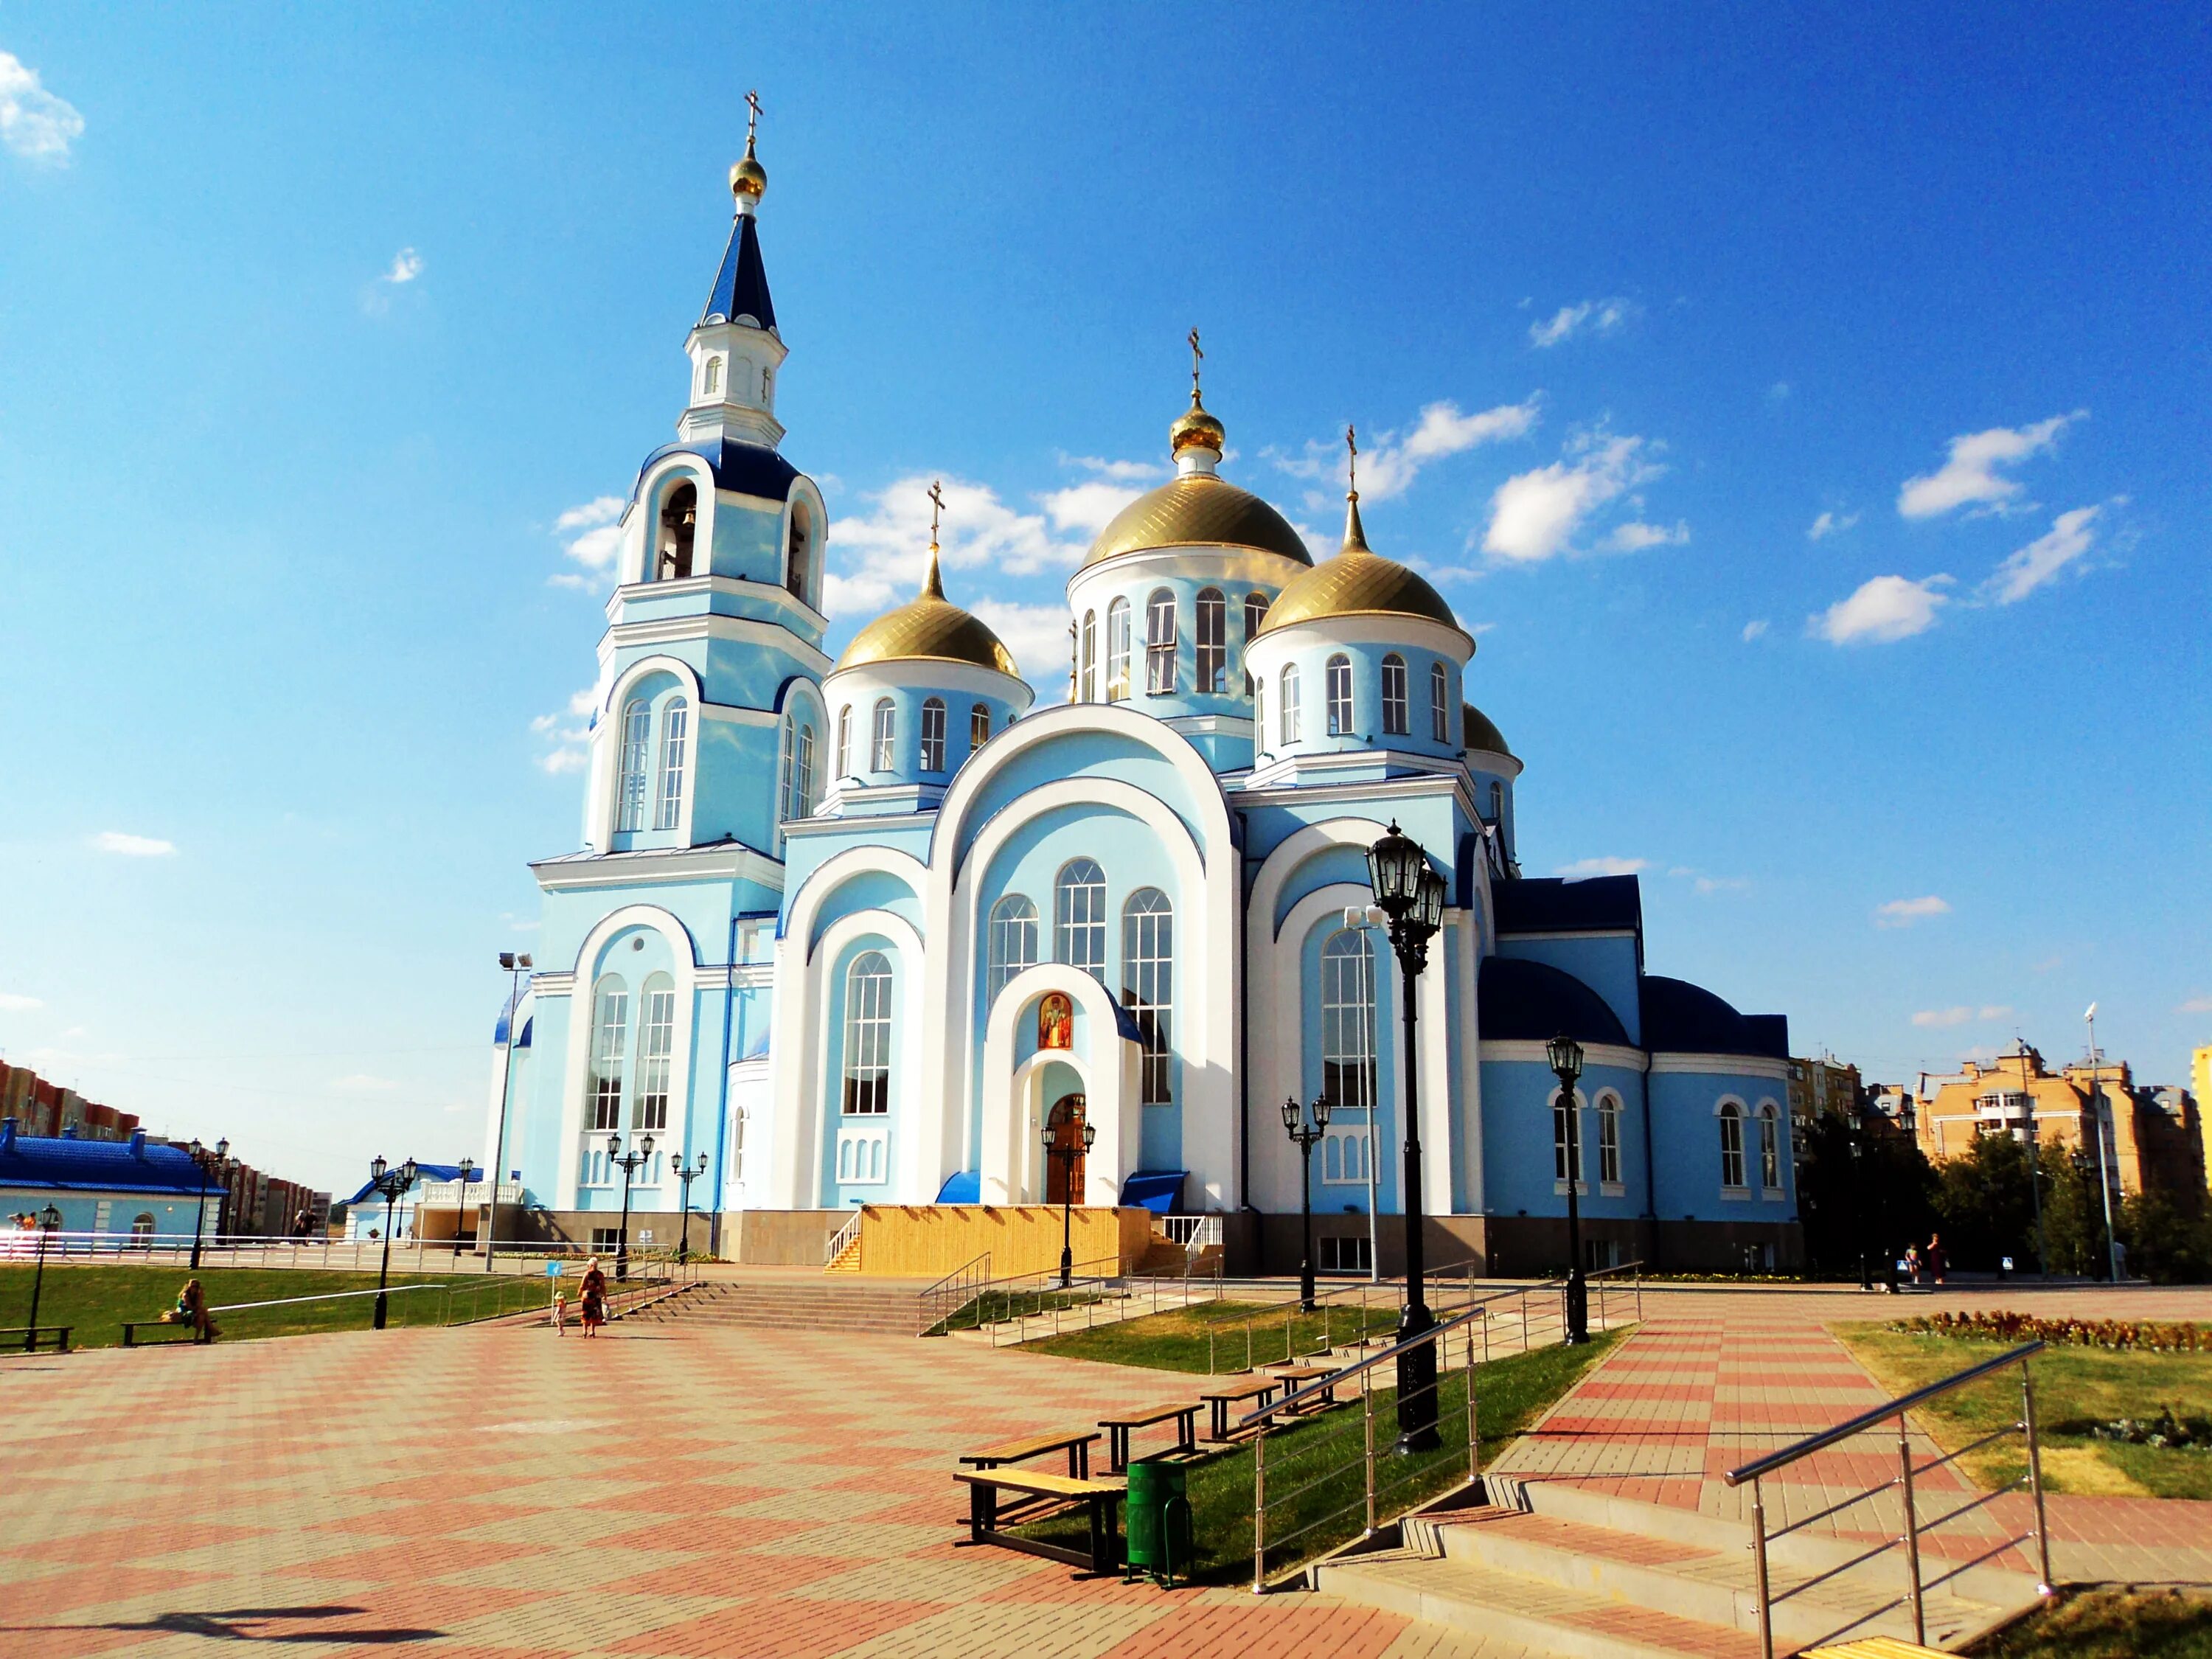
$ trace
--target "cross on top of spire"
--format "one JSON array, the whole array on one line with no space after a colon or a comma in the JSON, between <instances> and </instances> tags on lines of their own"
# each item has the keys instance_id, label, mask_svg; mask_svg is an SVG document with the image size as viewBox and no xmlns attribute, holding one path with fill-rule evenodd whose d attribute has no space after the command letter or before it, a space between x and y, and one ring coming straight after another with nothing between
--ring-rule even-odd
<instances>
[{"instance_id":1,"label":"cross on top of spire","mask_svg":"<svg viewBox=\"0 0 2212 1659\"><path fill-rule=\"evenodd\" d=\"M1346 427L1348 498L1355 502L1358 499L1357 481L1357 459L1356 427L1349 422Z\"/></svg>"},{"instance_id":2,"label":"cross on top of spire","mask_svg":"<svg viewBox=\"0 0 2212 1659\"><path fill-rule=\"evenodd\" d=\"M1191 349L1193 362L1192 373L1193 386L1191 398L1194 408L1200 404L1200 371L1203 356L1199 331L1194 326L1188 333L1188 341Z\"/></svg>"},{"instance_id":3,"label":"cross on top of spire","mask_svg":"<svg viewBox=\"0 0 2212 1659\"><path fill-rule=\"evenodd\" d=\"M933 552L938 546L940 515L944 506L944 500L941 490L941 481L933 481L927 494L932 503L932 517L930 544Z\"/></svg>"},{"instance_id":4,"label":"cross on top of spire","mask_svg":"<svg viewBox=\"0 0 2212 1659\"><path fill-rule=\"evenodd\" d=\"M748 145L750 149L756 137L758 119L763 112L757 90L749 90L745 95L744 101L748 107Z\"/></svg>"}]
</instances>

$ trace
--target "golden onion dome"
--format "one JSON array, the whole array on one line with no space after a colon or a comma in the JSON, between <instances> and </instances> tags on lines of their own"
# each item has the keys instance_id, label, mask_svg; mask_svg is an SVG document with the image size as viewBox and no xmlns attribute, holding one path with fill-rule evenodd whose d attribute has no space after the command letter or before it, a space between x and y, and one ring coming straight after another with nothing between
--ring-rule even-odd
<instances>
[{"instance_id":1,"label":"golden onion dome","mask_svg":"<svg viewBox=\"0 0 2212 1659\"><path fill-rule=\"evenodd\" d=\"M730 186L741 208L757 204L764 193L768 181L766 169L757 160L753 137L749 133L746 152L742 160L732 167L729 175Z\"/></svg>"},{"instance_id":2,"label":"golden onion dome","mask_svg":"<svg viewBox=\"0 0 2212 1659\"><path fill-rule=\"evenodd\" d=\"M1358 616L1393 616L1412 617L1441 624L1465 635L1449 604L1425 578L1407 566L1373 553L1366 544L1355 490L1349 498L1345 540L1340 552L1291 581L1269 607L1255 638L1297 624L1329 618Z\"/></svg>"},{"instance_id":3,"label":"golden onion dome","mask_svg":"<svg viewBox=\"0 0 2212 1659\"><path fill-rule=\"evenodd\" d=\"M1302 538L1279 512L1259 497L1205 471L1187 472L1153 489L1123 508L1101 532L1084 561L1085 568L1128 552L1189 546L1221 546L1270 552L1309 566L1313 562Z\"/></svg>"},{"instance_id":4,"label":"golden onion dome","mask_svg":"<svg viewBox=\"0 0 2212 1659\"><path fill-rule=\"evenodd\" d=\"M945 661L989 669L1018 679L1016 660L993 630L977 617L945 599L939 578L937 550L933 544L927 578L919 597L871 622L858 633L837 659L832 672L860 666L901 661Z\"/></svg>"},{"instance_id":5,"label":"golden onion dome","mask_svg":"<svg viewBox=\"0 0 2212 1659\"><path fill-rule=\"evenodd\" d=\"M1179 456L1184 450L1195 447L1222 453L1225 441L1225 429L1218 419L1205 410L1194 390L1191 406L1171 424L1170 434L1171 454Z\"/></svg>"},{"instance_id":6,"label":"golden onion dome","mask_svg":"<svg viewBox=\"0 0 2212 1659\"><path fill-rule=\"evenodd\" d=\"M1462 703L1462 747L1470 751L1492 752L1515 759L1501 732L1493 722L1471 703Z\"/></svg>"}]
</instances>

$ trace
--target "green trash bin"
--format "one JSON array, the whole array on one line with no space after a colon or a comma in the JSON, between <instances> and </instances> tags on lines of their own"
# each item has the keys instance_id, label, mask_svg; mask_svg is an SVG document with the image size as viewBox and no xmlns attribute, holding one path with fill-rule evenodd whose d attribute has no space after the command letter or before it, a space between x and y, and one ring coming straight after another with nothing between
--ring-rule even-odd
<instances>
[{"instance_id":1,"label":"green trash bin","mask_svg":"<svg viewBox=\"0 0 2212 1659\"><path fill-rule=\"evenodd\" d=\"M1125 1504L1126 1560L1132 1574L1147 1571L1164 1585L1171 1585L1176 1569L1180 1566L1188 1579L1193 1556L1191 1512L1187 1496L1187 1468L1182 1463L1161 1461L1138 1461L1127 1467Z\"/></svg>"}]
</instances>

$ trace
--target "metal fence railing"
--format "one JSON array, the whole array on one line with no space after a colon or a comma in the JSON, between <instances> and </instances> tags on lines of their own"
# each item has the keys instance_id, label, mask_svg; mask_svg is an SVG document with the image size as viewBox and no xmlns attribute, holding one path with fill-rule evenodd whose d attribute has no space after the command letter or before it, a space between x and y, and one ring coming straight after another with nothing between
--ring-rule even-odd
<instances>
[{"instance_id":1,"label":"metal fence railing","mask_svg":"<svg viewBox=\"0 0 2212 1659\"><path fill-rule=\"evenodd\" d=\"M1749 1482L1759 1626L1762 1659L1773 1659L1773 1610L1778 1605L1837 1575L1899 1547L1905 1553L1905 1588L1915 1643L1926 1644L1925 1593L2031 1540L2035 1547L2039 1593L2051 1594L2051 1578L2033 1386L2027 1361L2046 1346L2038 1340L1976 1364L1728 1472L1724 1478L1730 1488ZM1762 1480L1805 1457L1894 1424L1898 1473L1770 1533L1767 1528ZM1769 1547L1776 1540L1892 1491L1899 1492L1902 1530L1839 1565L1831 1566L1778 1595L1772 1591ZM1947 1454L1917 1463L1905 1413L1941 1396L2017 1366L2020 1370L2020 1418ZM1920 1542L1926 1534L1979 1510L2023 1485L2032 1496L2029 1531L2010 1536L1931 1580L1923 1580ZM1929 1521L1921 1519L1915 1480L2015 1434L2024 1440L2027 1467L2021 1475ZM1838 1637L1896 1607L1894 1601L1818 1639Z\"/></svg>"},{"instance_id":2,"label":"metal fence railing","mask_svg":"<svg viewBox=\"0 0 2212 1659\"><path fill-rule=\"evenodd\" d=\"M392 1273L444 1272L531 1276L542 1274L548 1261L580 1261L597 1255L611 1270L617 1251L617 1243L529 1238L500 1242L489 1270L472 1239L465 1238L457 1251L453 1241L406 1237L390 1241L389 1261ZM204 1267L292 1268L375 1273L385 1259L386 1241L366 1237L281 1237L208 1234L198 1242L200 1265ZM52 1231L44 1233L44 1259L49 1265L93 1262L188 1267L195 1250L191 1236ZM680 1261L690 1273L704 1256L698 1250L684 1255L677 1246L631 1243L627 1252L630 1265L672 1270ZM0 1264L33 1261L41 1255L38 1230L0 1228Z\"/></svg>"}]
</instances>

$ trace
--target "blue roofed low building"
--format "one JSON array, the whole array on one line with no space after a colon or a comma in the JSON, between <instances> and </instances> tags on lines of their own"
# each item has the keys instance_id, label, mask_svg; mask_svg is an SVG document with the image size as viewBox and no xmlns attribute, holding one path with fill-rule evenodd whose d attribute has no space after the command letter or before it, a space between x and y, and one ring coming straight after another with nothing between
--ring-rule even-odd
<instances>
[{"instance_id":1,"label":"blue roofed low building","mask_svg":"<svg viewBox=\"0 0 2212 1659\"><path fill-rule=\"evenodd\" d=\"M14 1118L0 1119L0 1215L38 1214L50 1205L61 1214L60 1232L96 1236L118 1241L191 1239L201 1219L204 1191L206 1232L211 1237L221 1230L226 1194L221 1184L205 1184L201 1167L185 1148L150 1140L143 1129L134 1131L126 1141L94 1140L70 1134L50 1137L20 1134Z\"/></svg>"}]
</instances>

